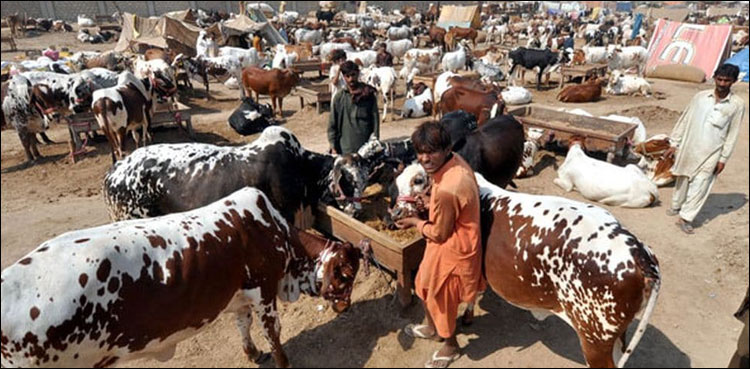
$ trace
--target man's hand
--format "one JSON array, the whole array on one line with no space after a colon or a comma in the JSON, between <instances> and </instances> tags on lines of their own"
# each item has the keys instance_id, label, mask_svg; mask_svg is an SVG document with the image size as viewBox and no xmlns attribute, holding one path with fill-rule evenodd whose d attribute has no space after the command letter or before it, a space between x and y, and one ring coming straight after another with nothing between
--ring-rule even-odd
<instances>
[{"instance_id":1,"label":"man's hand","mask_svg":"<svg viewBox=\"0 0 750 369\"><path fill-rule=\"evenodd\" d=\"M718 176L723 170L725 166L725 163L719 162L718 162L715 168L714 175Z\"/></svg>"},{"instance_id":2,"label":"man's hand","mask_svg":"<svg viewBox=\"0 0 750 369\"><path fill-rule=\"evenodd\" d=\"M420 219L415 217L408 217L396 221L395 223L398 228L401 229L405 229L413 227L417 225L420 221Z\"/></svg>"},{"instance_id":3,"label":"man's hand","mask_svg":"<svg viewBox=\"0 0 750 369\"><path fill-rule=\"evenodd\" d=\"M674 155L676 151L676 147L673 146L668 149L662 154L662 159L666 159L674 156Z\"/></svg>"}]
</instances>

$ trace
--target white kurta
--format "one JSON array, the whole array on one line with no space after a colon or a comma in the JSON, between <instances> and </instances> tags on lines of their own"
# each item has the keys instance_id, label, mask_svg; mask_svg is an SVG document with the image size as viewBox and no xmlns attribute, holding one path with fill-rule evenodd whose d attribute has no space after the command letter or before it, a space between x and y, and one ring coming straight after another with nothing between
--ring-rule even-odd
<instances>
[{"instance_id":1,"label":"white kurta","mask_svg":"<svg viewBox=\"0 0 750 369\"><path fill-rule=\"evenodd\" d=\"M331 94L331 112L333 112L333 104L336 93L340 90L346 87L346 83L343 76L340 72L340 64L333 64L330 69L329 74L330 83L329 81L329 87ZM334 84L333 81L336 76L338 76L338 82Z\"/></svg>"},{"instance_id":2,"label":"white kurta","mask_svg":"<svg viewBox=\"0 0 750 369\"><path fill-rule=\"evenodd\" d=\"M744 114L744 105L741 99L733 93L716 103L713 89L697 93L674 127L671 137L678 148L672 172L676 178L675 190L672 200L672 209L679 210L680 217L688 222L692 222L706 201L715 180L714 170L718 162L726 163L733 150Z\"/></svg>"}]
</instances>

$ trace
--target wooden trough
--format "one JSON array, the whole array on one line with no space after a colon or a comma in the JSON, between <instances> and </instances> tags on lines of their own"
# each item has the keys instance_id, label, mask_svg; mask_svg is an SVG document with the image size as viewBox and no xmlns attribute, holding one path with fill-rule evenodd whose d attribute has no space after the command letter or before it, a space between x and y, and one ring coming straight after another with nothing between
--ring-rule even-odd
<instances>
[{"instance_id":1,"label":"wooden trough","mask_svg":"<svg viewBox=\"0 0 750 369\"><path fill-rule=\"evenodd\" d=\"M625 156L637 125L594 117L590 117L543 108L532 106L527 106L512 110L508 113L514 116L524 125L554 131L556 140L565 140L575 135L585 137L584 144L588 150L607 152L607 161L611 162L615 155Z\"/></svg>"},{"instance_id":2,"label":"wooden trough","mask_svg":"<svg viewBox=\"0 0 750 369\"><path fill-rule=\"evenodd\" d=\"M294 63L291 68L292 69L301 73L313 71L312 72L318 71L318 77L322 77L325 71L327 74L327 68L325 68L326 63L322 63L320 59L309 59L307 60L299 61Z\"/></svg>"},{"instance_id":3,"label":"wooden trough","mask_svg":"<svg viewBox=\"0 0 750 369\"><path fill-rule=\"evenodd\" d=\"M583 77L584 81L597 76L605 76L607 72L608 68L607 64L584 64L586 65L561 66L560 71L561 78L559 88L563 88L564 84L566 81L576 77Z\"/></svg>"},{"instance_id":4,"label":"wooden trough","mask_svg":"<svg viewBox=\"0 0 750 369\"><path fill-rule=\"evenodd\" d=\"M322 111L322 104L326 102L330 103L332 99L328 84L316 84L308 83L297 86L297 90L296 94L300 99L300 106L304 108L305 100L309 103L314 103L316 106L316 111L319 115Z\"/></svg>"},{"instance_id":5,"label":"wooden trough","mask_svg":"<svg viewBox=\"0 0 750 369\"><path fill-rule=\"evenodd\" d=\"M86 149L87 138L81 139L80 133L83 133L86 138L88 133L100 128L94 116L93 112L86 112L71 115L68 119L68 126L70 137L69 143L71 160L75 162L76 156L88 152ZM191 108L177 101L171 110L168 105L158 106L152 118L151 129L161 127L179 127L185 129L191 140L195 139L191 121Z\"/></svg>"},{"instance_id":6,"label":"wooden trough","mask_svg":"<svg viewBox=\"0 0 750 369\"><path fill-rule=\"evenodd\" d=\"M407 306L412 302L413 275L418 268L423 256L426 241L420 237L404 243L399 242L361 222L349 216L343 212L333 207L319 204L315 214L315 228L322 232L357 245L363 239L369 239L373 254L380 264L395 272L397 276L397 295L402 308Z\"/></svg>"}]
</instances>

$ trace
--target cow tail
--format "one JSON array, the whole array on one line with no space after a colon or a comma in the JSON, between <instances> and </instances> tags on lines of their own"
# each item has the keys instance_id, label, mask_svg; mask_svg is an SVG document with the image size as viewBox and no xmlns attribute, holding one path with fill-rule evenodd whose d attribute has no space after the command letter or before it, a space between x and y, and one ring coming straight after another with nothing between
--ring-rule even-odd
<instances>
[{"instance_id":1,"label":"cow tail","mask_svg":"<svg viewBox=\"0 0 750 369\"><path fill-rule=\"evenodd\" d=\"M644 311L635 332L622 356L617 363L617 367L622 368L637 345L642 337L648 325L650 317L653 312L660 289L661 281L657 273L655 276L646 276L647 286L644 291L650 295Z\"/></svg>"}]
</instances>

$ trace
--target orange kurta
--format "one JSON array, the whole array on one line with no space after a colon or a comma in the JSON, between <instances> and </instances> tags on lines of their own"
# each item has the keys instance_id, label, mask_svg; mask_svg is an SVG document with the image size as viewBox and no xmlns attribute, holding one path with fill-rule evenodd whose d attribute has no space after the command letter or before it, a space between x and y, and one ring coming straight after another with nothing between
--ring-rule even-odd
<instances>
[{"instance_id":1,"label":"orange kurta","mask_svg":"<svg viewBox=\"0 0 750 369\"><path fill-rule=\"evenodd\" d=\"M420 222L417 227L427 240L424 255L415 282L416 293L425 303L440 336L446 338L450 337L454 332L458 306L462 302L473 302L485 286L481 271L482 252L481 246L480 209L478 185L471 167L458 155L454 153L438 172L433 175L433 180L429 211L429 220Z\"/></svg>"}]
</instances>

